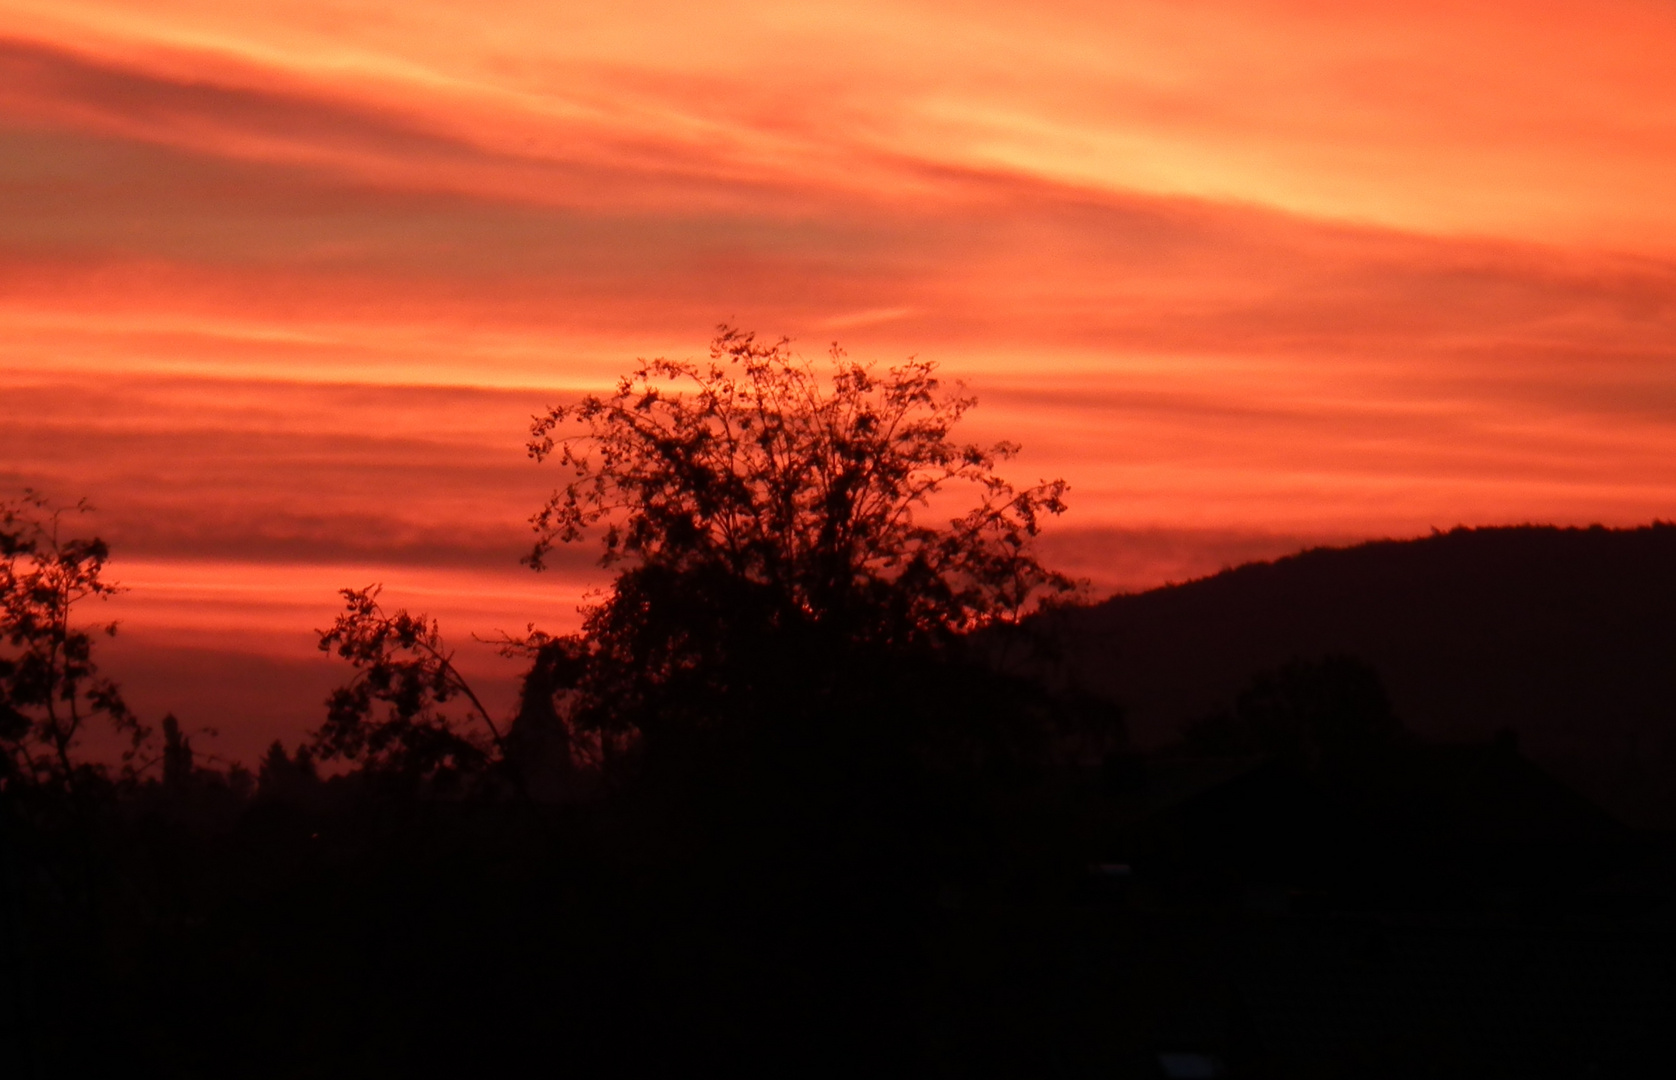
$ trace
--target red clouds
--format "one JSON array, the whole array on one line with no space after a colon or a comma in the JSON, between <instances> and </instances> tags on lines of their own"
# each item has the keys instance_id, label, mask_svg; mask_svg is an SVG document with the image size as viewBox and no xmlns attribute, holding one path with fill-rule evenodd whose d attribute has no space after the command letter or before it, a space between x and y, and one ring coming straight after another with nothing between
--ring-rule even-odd
<instances>
[{"instance_id":1,"label":"red clouds","mask_svg":"<svg viewBox=\"0 0 1676 1080\"><path fill-rule=\"evenodd\" d=\"M979 394L974 431L1024 441L1019 478L1065 475L1074 505L1055 550L1099 581L1136 586L1307 542L1511 520L1644 522L1676 498L1676 77L1676 14L1657 4L1316 6L1295 4L574 6L332 3L128 5L10 0L0 66L0 482L95 498L119 554L153 569L124 604L137 637L214 622L221 641L273 658L279 617L247 589L253 578L330 598L320 567L427 583L436 602L497 626L564 617L587 570L579 563L551 597L530 582L484 590L472 574L517 574L523 519L552 481L521 456L524 418L553 398L603 384L636 355L698 352L718 320L796 336L811 353L836 336L858 356L935 358ZM195 615L166 598L190 577ZM467 597L500 596L492 619Z\"/></svg>"}]
</instances>

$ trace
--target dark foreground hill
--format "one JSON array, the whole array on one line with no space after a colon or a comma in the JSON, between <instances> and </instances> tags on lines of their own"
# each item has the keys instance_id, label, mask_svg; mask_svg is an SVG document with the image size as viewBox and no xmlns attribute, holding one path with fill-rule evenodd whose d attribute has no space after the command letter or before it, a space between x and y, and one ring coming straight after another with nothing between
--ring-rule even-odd
<instances>
[{"instance_id":1,"label":"dark foreground hill","mask_svg":"<svg viewBox=\"0 0 1676 1080\"><path fill-rule=\"evenodd\" d=\"M1635 824L1676 826L1676 525L1656 523L1635 529L1520 527L1459 529L1410 541L1380 541L1342 549L1315 549L1270 563L1249 564L1205 579L1131 595L1055 616L1064 678L1126 707L1131 737L1142 747L1172 742L1187 722L1229 704L1254 673L1292 660L1348 652L1378 669L1407 728L1429 741L1479 741L1511 728L1530 757Z\"/></svg>"}]
</instances>

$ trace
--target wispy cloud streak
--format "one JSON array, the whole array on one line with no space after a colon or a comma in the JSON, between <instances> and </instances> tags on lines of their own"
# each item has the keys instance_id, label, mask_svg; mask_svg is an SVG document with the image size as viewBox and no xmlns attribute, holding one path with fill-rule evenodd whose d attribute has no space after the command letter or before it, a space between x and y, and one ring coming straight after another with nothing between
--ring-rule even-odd
<instances>
[{"instance_id":1,"label":"wispy cloud streak","mask_svg":"<svg viewBox=\"0 0 1676 1080\"><path fill-rule=\"evenodd\" d=\"M135 640L185 656L200 623L289 672L300 638L275 635L276 611L245 586L320 590L322 573L347 566L412 582L460 581L456 615L505 627L569 616L591 570L581 555L548 587L517 567L529 513L554 481L520 450L529 413L608 383L634 356L697 354L719 320L793 336L812 354L836 337L857 357L935 359L979 395L973 433L1024 441L1019 477L1066 476L1074 507L1054 551L1107 586L1137 587L1303 542L1516 520L1629 523L1669 513L1676 496L1676 93L1676 15L1661 5L1377 5L1334 14L1292 3L976 4L629 6L605 15L581 6L507 3L486 14L448 4L312 0L286 6L0 0L0 483L92 497L118 550L154 569L124 602ZM474 573L526 584L484 590Z\"/></svg>"}]
</instances>

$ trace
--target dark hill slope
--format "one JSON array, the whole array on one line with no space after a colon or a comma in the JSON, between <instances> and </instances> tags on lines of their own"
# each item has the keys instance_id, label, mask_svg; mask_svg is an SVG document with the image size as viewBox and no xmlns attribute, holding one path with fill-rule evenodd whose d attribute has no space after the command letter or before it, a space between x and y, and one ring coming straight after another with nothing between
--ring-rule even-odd
<instances>
[{"instance_id":1,"label":"dark hill slope","mask_svg":"<svg viewBox=\"0 0 1676 1080\"><path fill-rule=\"evenodd\" d=\"M1408 728L1428 739L1457 741L1486 739L1499 729L1515 729L1528 755L1632 821L1676 825L1676 526L1657 523L1636 529L1517 527L1461 529L1411 541L1380 541L1342 549L1317 549L1057 615L1053 622L1064 649L1064 673L1085 688L1127 707L1132 738L1143 747L1172 741L1185 721L1228 703L1254 672L1297 656L1316 658L1335 651L1356 655L1379 669Z\"/></svg>"}]
</instances>

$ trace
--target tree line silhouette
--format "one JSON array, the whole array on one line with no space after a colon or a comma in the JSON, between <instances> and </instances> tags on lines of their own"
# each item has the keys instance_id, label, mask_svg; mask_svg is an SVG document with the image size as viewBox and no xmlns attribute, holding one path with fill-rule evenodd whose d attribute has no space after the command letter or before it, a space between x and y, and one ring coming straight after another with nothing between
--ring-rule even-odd
<instances>
[{"instance_id":1,"label":"tree line silhouette","mask_svg":"<svg viewBox=\"0 0 1676 1080\"><path fill-rule=\"evenodd\" d=\"M95 661L100 626L82 615L114 592L105 543L72 535L86 505L59 509L34 492L0 506L0 830L0 1058L19 1076L118 1068L135 1075L424 1075L518 1067L550 1072L911 1073L917 1075L1379 1075L1290 1034L1262 987L1347 977L1250 965L1253 935L1350 935L1385 974L1378 910L1485 911L1495 933L1530 932L1554 911L1599 930L1598 876L1654 906L1668 893L1666 849L1630 833L1523 765L1514 745L1436 749L1405 729L1375 668L1332 651L1260 670L1222 707L1186 722L1174 747L1143 752L1128 744L1123 709L1088 688L1062 630L1084 592L1033 554L1039 529L1067 506L1063 480L1016 487L998 474L1019 447L958 442L954 429L974 401L920 360L882 370L833 351L817 366L778 342L722 326L704 362L643 362L612 389L534 416L526 451L560 480L531 518L533 572L562 544L596 544L610 580L569 635L529 628L494 643L525 671L516 711L497 716L471 688L438 621L355 587L318 644L349 667L318 728L291 749L276 741L253 771L203 755L173 716L142 724ZM1452 1076L1447 1060L1487 1076L1485 1041L1400 1013L1387 1060ZM1512 1076L1636 1059L1644 1043L1601 1020L1619 1038L1510 1058ZM1633 981L1610 934L1596 953L1624 993L1595 996L1645 1026L1665 1002ZM92 723L111 728L125 748L114 762L78 753ZM1556 858L1586 883L1555 885Z\"/></svg>"},{"instance_id":2,"label":"tree line silhouette","mask_svg":"<svg viewBox=\"0 0 1676 1080\"><path fill-rule=\"evenodd\" d=\"M888 1002L907 988L878 985L915 953L913 923L933 880L987 844L985 800L1060 757L1098 752L1121 741L1121 714L1007 674L973 635L1025 637L1024 617L1041 600L1072 595L1075 583L1039 564L1030 546L1044 519L1065 510L1063 481L1016 488L996 473L1018 447L957 442L953 429L973 402L917 360L883 371L833 351L821 367L794 357L789 344L722 327L705 362L646 362L614 388L534 417L527 453L561 472L560 487L534 515L529 567L538 572L555 545L594 541L613 579L572 635L529 631L497 644L527 669L517 714L499 718L475 695L434 618L384 605L379 586L343 590L344 608L319 642L352 668L313 735L292 749L275 742L254 772L205 761L172 715L156 731L138 720L94 662L95 633L77 617L119 587L106 579L107 545L68 534L83 505L61 511L31 492L3 509L6 658L0 661L11 925L31 927L59 893L76 895L57 930L18 947L38 1069L62 1054L85 1057L173 1028L159 1060L204 1059L217 1040L188 1051L179 1025L124 1016L120 989L172 983L163 1000L193 1003L237 1027L188 973L212 966L217 916L261 936L224 906L234 900L268 911L277 901L246 858L311 860L318 851L353 851L381 903L399 878L424 898L438 891L440 867L415 867L410 846L483 839L514 847L519 873L576 872L594 914L646 907L624 876L648 859L717 925L708 931L663 936L669 955L646 955L628 939L659 935L655 912L608 932L614 951L572 970L612 981L611 965L648 965L661 981L689 981L675 956L720 948L745 969L723 999L781 1012L777 1036L717 1024L706 1040L764 1051L861 1008L886 1041L910 1037ZM635 1054L636 1007L588 1029L589 1052ZM90 1041L56 986L99 986L106 1039ZM314 892L294 902L343 932L366 902ZM89 722L113 726L129 743L120 763L77 756ZM696 1038L706 992L694 986L674 1028ZM457 927L429 922L414 948L447 950ZM286 968L268 943L254 969L264 978ZM495 921L485 892L472 897L473 918ZM561 948L549 939L535 948L562 970ZM462 849L463 877L486 872ZM412 1017L381 1021L410 1037Z\"/></svg>"}]
</instances>

